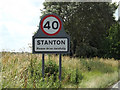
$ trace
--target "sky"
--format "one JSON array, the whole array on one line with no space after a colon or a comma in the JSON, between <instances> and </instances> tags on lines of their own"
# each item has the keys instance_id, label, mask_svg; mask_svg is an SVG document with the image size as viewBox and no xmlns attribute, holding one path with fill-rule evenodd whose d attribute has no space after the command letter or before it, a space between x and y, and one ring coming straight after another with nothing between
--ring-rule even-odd
<instances>
[{"instance_id":1,"label":"sky","mask_svg":"<svg viewBox=\"0 0 120 90\"><path fill-rule=\"evenodd\" d=\"M0 51L4 49L4 50L9 51L13 50L18 51L30 51L29 47L28 49L28 44L32 42L32 38L33 34L38 28L37 26L39 25L40 18L41 12L40 14L40 9L44 8L43 7L42 2L43 4L43 0L0 0Z\"/></svg>"},{"instance_id":2,"label":"sky","mask_svg":"<svg viewBox=\"0 0 120 90\"><path fill-rule=\"evenodd\" d=\"M34 32L37 31L38 27L37 26L39 25L41 13L40 10L41 9L43 8L42 2L43 4L44 0L0 0L0 51L12 51L19 52L24 51L31 52L31 50L28 45L32 43L32 37ZM117 20L118 17L118 9L115 14L114 14ZM114 0L111 2L116 2L120 1L120 0Z\"/></svg>"}]
</instances>

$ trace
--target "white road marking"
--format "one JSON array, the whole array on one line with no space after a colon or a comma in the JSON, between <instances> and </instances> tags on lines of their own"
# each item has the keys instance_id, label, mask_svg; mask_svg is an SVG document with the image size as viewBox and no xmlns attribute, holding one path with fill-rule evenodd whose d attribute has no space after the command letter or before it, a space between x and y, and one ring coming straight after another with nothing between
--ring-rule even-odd
<instances>
[{"instance_id":1,"label":"white road marking","mask_svg":"<svg viewBox=\"0 0 120 90\"><path fill-rule=\"evenodd\" d=\"M120 81L118 82L114 85L113 86L112 88L118 88L118 90L120 90Z\"/></svg>"}]
</instances>

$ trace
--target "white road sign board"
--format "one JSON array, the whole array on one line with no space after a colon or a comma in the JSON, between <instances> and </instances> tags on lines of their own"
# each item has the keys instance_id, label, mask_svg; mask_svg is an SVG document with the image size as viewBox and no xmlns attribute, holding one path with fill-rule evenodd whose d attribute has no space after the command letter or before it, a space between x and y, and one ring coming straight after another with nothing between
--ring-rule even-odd
<instances>
[{"instance_id":1,"label":"white road sign board","mask_svg":"<svg viewBox=\"0 0 120 90\"><path fill-rule=\"evenodd\" d=\"M49 51L47 52L52 51L68 51L68 45L67 47L68 43L68 39L66 38L39 38L35 39L35 51Z\"/></svg>"}]
</instances>

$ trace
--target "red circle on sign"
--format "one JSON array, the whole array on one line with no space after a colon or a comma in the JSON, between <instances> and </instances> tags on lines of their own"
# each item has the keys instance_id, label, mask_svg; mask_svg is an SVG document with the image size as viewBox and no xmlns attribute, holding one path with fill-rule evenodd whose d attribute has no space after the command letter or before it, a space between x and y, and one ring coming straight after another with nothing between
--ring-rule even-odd
<instances>
[{"instance_id":1,"label":"red circle on sign","mask_svg":"<svg viewBox=\"0 0 120 90\"><path fill-rule=\"evenodd\" d=\"M53 15L49 15L45 16L41 21L41 24L40 25L43 32L47 35L52 36L57 34L61 29L62 25L61 21L57 16ZM49 17L55 17L59 22L60 23L60 27L59 27L58 31L52 34L46 32L43 28L43 23L46 18L48 18Z\"/></svg>"}]
</instances>

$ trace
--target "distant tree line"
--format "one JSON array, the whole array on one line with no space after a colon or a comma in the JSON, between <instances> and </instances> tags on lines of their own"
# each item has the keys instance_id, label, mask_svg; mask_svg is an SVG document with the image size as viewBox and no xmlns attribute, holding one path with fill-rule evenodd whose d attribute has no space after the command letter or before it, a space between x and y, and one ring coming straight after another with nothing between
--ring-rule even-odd
<instances>
[{"instance_id":1,"label":"distant tree line","mask_svg":"<svg viewBox=\"0 0 120 90\"><path fill-rule=\"evenodd\" d=\"M42 15L50 13L54 13L59 15L62 19L64 24L64 28L66 32L70 35L71 39L71 43L70 56L83 57L92 57L96 56L106 58L111 58L120 59L120 24L115 19L114 15L115 11L118 7L115 3L103 2L99 3L101 2L88 2L90 3L82 2L44 2L43 5L44 5L44 9L42 11L41 9Z\"/></svg>"}]
</instances>

